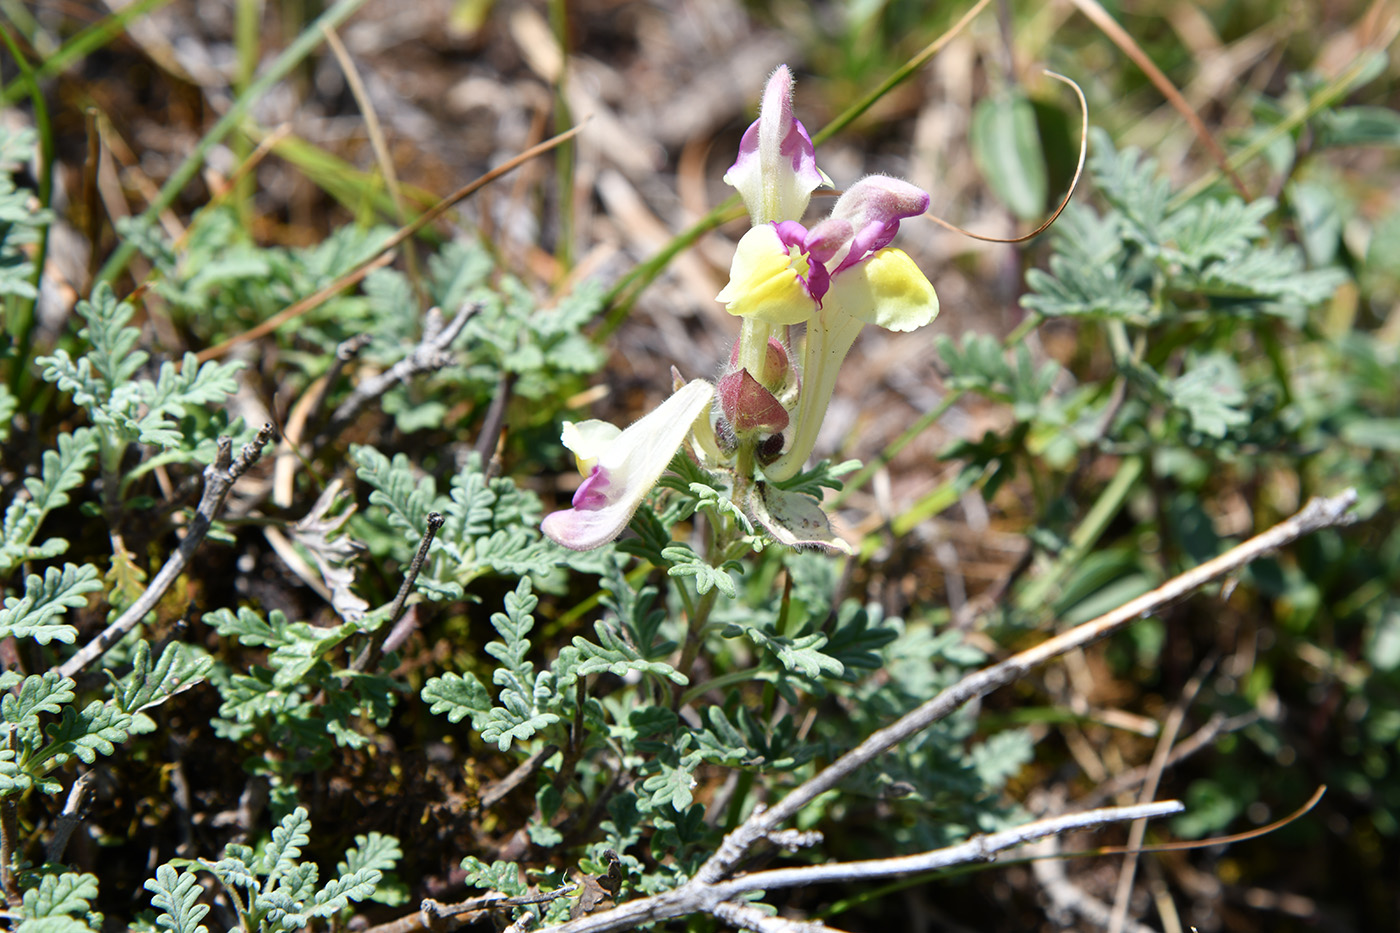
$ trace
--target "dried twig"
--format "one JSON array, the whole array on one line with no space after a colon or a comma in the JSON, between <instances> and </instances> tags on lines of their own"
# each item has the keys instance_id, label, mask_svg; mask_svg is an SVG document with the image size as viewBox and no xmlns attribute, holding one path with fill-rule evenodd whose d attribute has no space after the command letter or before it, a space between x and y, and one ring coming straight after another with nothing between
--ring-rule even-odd
<instances>
[{"instance_id":1,"label":"dried twig","mask_svg":"<svg viewBox=\"0 0 1400 933\"><path fill-rule=\"evenodd\" d=\"M1177 800L1157 803L1105 809L1045 819L1000 832L976 836L958 845L905 857L787 868L742 875L729 880L708 882L699 874L675 890L622 904L610 910L547 928L555 933L612 933L645 924L701 913L715 914L725 904L746 893L830 882L863 881L945 869L953 866L991 860L997 853L1049 835L1131 819L1169 815L1185 809Z\"/></svg>"},{"instance_id":2,"label":"dried twig","mask_svg":"<svg viewBox=\"0 0 1400 933\"><path fill-rule=\"evenodd\" d=\"M1164 767L1170 767L1213 744L1219 736L1240 730L1259 720L1260 714L1256 711L1249 711L1232 717L1216 714L1194 733L1174 746L1167 757ZM1149 763L1118 774L1097 787L1085 797L1075 801L1073 806L1077 808L1092 808L1140 785L1151 776L1153 765Z\"/></svg>"},{"instance_id":3,"label":"dried twig","mask_svg":"<svg viewBox=\"0 0 1400 933\"><path fill-rule=\"evenodd\" d=\"M1049 901L1048 911L1053 919L1057 920L1067 928L1074 928L1073 917L1077 917L1099 928L1106 928L1110 923L1112 907L1080 888L1069 879L1064 860L1058 857L1061 851L1061 840L1057 837L1048 837L1027 850L1033 874ZM1124 933L1155 933L1154 929L1127 917L1123 924Z\"/></svg>"},{"instance_id":4,"label":"dried twig","mask_svg":"<svg viewBox=\"0 0 1400 933\"><path fill-rule=\"evenodd\" d=\"M86 805L89 788L96 775L90 770L85 770L74 780L62 811L55 822L52 836L46 848L46 860L51 863L59 863L73 832L81 821Z\"/></svg>"},{"instance_id":5,"label":"dried twig","mask_svg":"<svg viewBox=\"0 0 1400 933\"><path fill-rule=\"evenodd\" d=\"M407 381L417 374L442 368L453 361L448 349L469 320L482 309L480 303L469 303L464 305L450 321L444 324L437 309L431 309L427 317L422 341L406 356L386 371L361 382L333 413L327 426L319 433L313 446L319 447L342 431L354 418L365 405L398 383Z\"/></svg>"},{"instance_id":6,"label":"dried twig","mask_svg":"<svg viewBox=\"0 0 1400 933\"><path fill-rule=\"evenodd\" d=\"M1149 770L1138 798L1144 802L1154 797L1187 712L1202 687L1209 672L1215 665L1212 657L1188 683L1167 717L1149 766ZM1109 933L1122 933L1127 917L1138 860L1136 851L1130 851L1125 857L1120 872L1111 918L1108 928ZM1135 821L1130 828L1127 847L1131 850L1141 848L1147 827L1144 821Z\"/></svg>"},{"instance_id":7,"label":"dried twig","mask_svg":"<svg viewBox=\"0 0 1400 933\"><path fill-rule=\"evenodd\" d=\"M22 903L22 895L13 865L15 852L19 841L18 795L11 795L0 800L0 888L11 911L18 911Z\"/></svg>"},{"instance_id":8,"label":"dried twig","mask_svg":"<svg viewBox=\"0 0 1400 933\"><path fill-rule=\"evenodd\" d=\"M766 914L754 907L734 902L726 902L715 906L712 913L715 917L739 929L755 931L755 933L842 933L834 928L817 921L799 921Z\"/></svg>"},{"instance_id":9,"label":"dried twig","mask_svg":"<svg viewBox=\"0 0 1400 933\"><path fill-rule=\"evenodd\" d=\"M1350 489L1331 499L1315 498L1299 513L1257 536L1112 611L966 677L884 729L877 732L792 792L770 810L753 815L726 838L719 851L701 868L698 877L714 882L733 870L752 844L792 817L815 798L835 786L866 763L952 713L969 702L1017 680L1032 669L1071 650L1091 644L1203 586L1310 532L1350 522L1348 511L1358 496Z\"/></svg>"},{"instance_id":10,"label":"dried twig","mask_svg":"<svg viewBox=\"0 0 1400 933\"><path fill-rule=\"evenodd\" d=\"M536 772L543 763L560 750L555 744L546 744L501 779L493 783L481 794L477 810L487 811Z\"/></svg>"},{"instance_id":11,"label":"dried twig","mask_svg":"<svg viewBox=\"0 0 1400 933\"><path fill-rule=\"evenodd\" d=\"M499 445L504 424L505 411L516 380L516 374L509 372L503 372L489 406L477 440L472 451L480 456L483 462L487 462L496 451Z\"/></svg>"},{"instance_id":12,"label":"dried twig","mask_svg":"<svg viewBox=\"0 0 1400 933\"><path fill-rule=\"evenodd\" d=\"M365 933L418 933L425 930L435 933L448 933L475 919L472 915L485 910L502 909L550 902L572 894L577 890L577 885L571 883L553 891L513 897L494 892L453 904L444 904L431 898L421 901L419 910L395 921L369 928Z\"/></svg>"},{"instance_id":13,"label":"dried twig","mask_svg":"<svg viewBox=\"0 0 1400 933\"><path fill-rule=\"evenodd\" d=\"M537 156L557 146L578 134L584 127L580 124L534 146L495 168L449 195L414 221L399 229L378 246L374 257L319 291L287 308L256 326L198 354L199 363L221 357L240 344L256 339L325 302L328 298L357 283L375 269L387 264L392 258L390 251L424 227L436 220L455 204L491 182Z\"/></svg>"},{"instance_id":14,"label":"dried twig","mask_svg":"<svg viewBox=\"0 0 1400 933\"><path fill-rule=\"evenodd\" d=\"M1196 112L1141 47L1096 0L1071 0L1074 6L1092 22L1140 68L1158 90L1187 122L1219 167L1243 198L1251 200L1249 191L1232 167L1224 151Z\"/></svg>"},{"instance_id":15,"label":"dried twig","mask_svg":"<svg viewBox=\"0 0 1400 933\"><path fill-rule=\"evenodd\" d=\"M440 512L430 512L427 517L427 528L422 537L418 548L396 596L390 607L386 624L380 628L387 633L382 637L375 633L371 642L351 665L351 670L361 672L374 669L381 657L384 643L395 636L395 627L404 613L407 599L421 570L437 532L446 521Z\"/></svg>"},{"instance_id":16,"label":"dried twig","mask_svg":"<svg viewBox=\"0 0 1400 933\"><path fill-rule=\"evenodd\" d=\"M325 403L346 365L360 354L372 341L372 336L362 333L347 339L338 344L329 368L321 378L317 393L305 418L308 424L315 424L320 420Z\"/></svg>"},{"instance_id":17,"label":"dried twig","mask_svg":"<svg viewBox=\"0 0 1400 933\"><path fill-rule=\"evenodd\" d=\"M204 490L184 537L179 546L157 573L146 590L121 616L58 668L60 676L73 677L123 637L151 611L182 572L214 522L235 482L260 458L263 450L274 434L273 425L265 424L259 431L254 441L244 446L236 460L232 459L232 439L226 436L219 438L215 461L204 470Z\"/></svg>"}]
</instances>

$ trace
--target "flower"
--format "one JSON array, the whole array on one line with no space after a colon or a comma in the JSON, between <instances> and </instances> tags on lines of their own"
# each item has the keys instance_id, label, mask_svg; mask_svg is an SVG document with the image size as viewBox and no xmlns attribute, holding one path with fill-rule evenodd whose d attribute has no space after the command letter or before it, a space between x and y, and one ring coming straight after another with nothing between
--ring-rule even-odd
<instances>
[{"instance_id":1,"label":"flower","mask_svg":"<svg viewBox=\"0 0 1400 933\"><path fill-rule=\"evenodd\" d=\"M909 331L928 323L939 313L937 295L925 276L903 251L889 247L903 218L920 215L928 206L928 194L903 180L877 175L858 180L836 203L830 216L809 229L792 220L755 226L739 242L731 269L730 281L717 297L730 313L771 326L807 323L807 333L803 352L802 385L791 443L779 458L763 470L768 479L784 480L797 472L811 452L834 389L837 372L863 325L870 322L895 331Z\"/></svg>"},{"instance_id":2,"label":"flower","mask_svg":"<svg viewBox=\"0 0 1400 933\"><path fill-rule=\"evenodd\" d=\"M590 550L613 540L623 531L714 397L714 385L704 380L693 380L680 388L662 404L624 430L597 419L576 424L565 422L562 433L563 444L574 452L581 473L587 477L575 492L570 509L553 512L544 518L541 527L545 534L557 543L575 550Z\"/></svg>"},{"instance_id":3,"label":"flower","mask_svg":"<svg viewBox=\"0 0 1400 933\"><path fill-rule=\"evenodd\" d=\"M747 129L741 140L738 157L722 179L739 190L754 224L800 219L806 210L812 190L831 181L816 167L813 143L804 125L794 118L791 103L793 79L787 65L780 65L769 78L760 108L759 118Z\"/></svg>"}]
</instances>

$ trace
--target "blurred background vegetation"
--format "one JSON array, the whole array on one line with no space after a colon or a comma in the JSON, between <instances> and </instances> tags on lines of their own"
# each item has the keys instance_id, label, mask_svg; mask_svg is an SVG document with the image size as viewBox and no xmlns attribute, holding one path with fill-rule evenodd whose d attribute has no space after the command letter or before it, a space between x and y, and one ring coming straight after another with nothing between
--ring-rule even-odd
<instances>
[{"instance_id":1,"label":"blurred background vegetation","mask_svg":"<svg viewBox=\"0 0 1400 933\"><path fill-rule=\"evenodd\" d=\"M992 699L974 727L983 738L1019 726L1036 742L1032 760L1010 778L1007 800L1079 797L1149 761L1172 709L1213 741L1163 774L1159 795L1187 802L1173 838L1199 838L1262 826L1297 808L1320 783L1330 790L1311 814L1261 839L1146 859L1140 915L1201 930L1400 930L1400 361L1400 10L1393 3L1147 0L1109 3L990 3L943 50L818 148L819 162L840 188L875 170L905 177L932 193L932 213L988 237L1027 233L1060 201L1073 173L1080 118L1071 92L1042 73L1056 70L1084 88L1094 135L1089 175L1053 232L1021 245L986 244L922 221L906 222L901 242L937 286L944 310L930 335L865 333L844 373L819 451L868 463L841 496L843 528L862 555L829 586L927 632L955 632L993 657L1124 601L1291 513L1311 495L1358 488L1362 523L1324 534ZM666 391L672 363L688 378L713 374L738 330L716 302L740 225L705 232L638 295L607 291L730 194L720 182L771 68L785 61L798 73L797 113L814 132L859 102L972 8L907 0L832 2L365 2L335 25L335 52L310 25L325 10L313 0L141 0L125 5L0 0L0 118L10 133L33 128L37 157L0 152L29 200L10 202L5 231L35 230L18 252L41 268L37 291L5 278L3 486L8 496L78 415L32 363L74 337L73 304L106 279L124 296L143 283L134 324L159 360L221 346L358 266L389 235L474 178L579 120L578 138L486 186L403 244L386 273L227 353L245 363L238 400L197 434L292 417L343 340L368 333L370 365L417 334L420 308L489 295L470 354L422 382L396 388L315 458L318 479L345 474L353 443L402 452L433 473L466 441L548 504L568 497L557 423L583 409L624 424ZM454 891L461 857L485 853L463 813L475 789L507 766L452 745L447 724L408 704L387 715L369 751L331 748L311 762L278 765L322 827L393 832L409 854L399 873L414 898ZM247 782L231 764L272 752L257 742L197 759L211 737L219 697L188 693L154 745L137 747L110 772L73 861L130 856L105 893L115 916L133 910L141 880L185 845L217 851L216 815L238 807ZM1057 929L1030 865L1001 866L858 905L833 922L854 929ZM313 620L325 603L280 565L261 534L233 525L161 614L247 602ZM397 675L416 686L441 669L470 670L510 581L466 579L470 599L412 636ZM93 503L64 513L75 556L101 564L116 603L136 593L169 544L161 528L130 521L116 540ZM838 811L830 850L854 858L928 841L930 812L875 801ZM359 582L373 605L391 599L408 553L369 519L355 529L371 550ZM557 586L538 611L548 640L568 644L573 605L596 586ZM522 332L514 307L560 304L590 333ZM1111 902L1116 863L1110 858L1070 862L1077 885ZM161 510L158 469L122 492L127 508ZM1152 61L1203 124L1198 132L1132 57ZM149 858L131 840L192 806L198 826L154 831ZM1120 25L1128 41L1106 32L1095 10Z\"/></svg>"}]
</instances>

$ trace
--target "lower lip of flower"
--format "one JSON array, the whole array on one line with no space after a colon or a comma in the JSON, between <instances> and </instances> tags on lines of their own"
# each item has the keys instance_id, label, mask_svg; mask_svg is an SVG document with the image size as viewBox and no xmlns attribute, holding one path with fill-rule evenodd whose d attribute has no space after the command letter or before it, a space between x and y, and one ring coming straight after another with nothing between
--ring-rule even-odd
<instances>
[{"instance_id":1,"label":"lower lip of flower","mask_svg":"<svg viewBox=\"0 0 1400 933\"><path fill-rule=\"evenodd\" d=\"M596 511L608 505L606 490L610 484L606 471L596 465L588 478L583 481L577 489L572 500L572 506L576 509L587 511Z\"/></svg>"}]
</instances>

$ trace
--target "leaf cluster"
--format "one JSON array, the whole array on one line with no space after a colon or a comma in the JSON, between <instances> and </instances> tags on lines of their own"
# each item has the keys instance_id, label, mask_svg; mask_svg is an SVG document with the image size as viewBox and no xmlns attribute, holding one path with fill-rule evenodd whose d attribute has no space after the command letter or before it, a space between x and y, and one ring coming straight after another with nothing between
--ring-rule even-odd
<instances>
[{"instance_id":1,"label":"leaf cluster","mask_svg":"<svg viewBox=\"0 0 1400 933\"><path fill-rule=\"evenodd\" d=\"M228 892L238 914L242 929L267 933L300 931L317 918L335 918L351 904L374 896L380 884L403 855L396 839L376 832L355 837L356 846L349 849L337 867L338 874L321 884L317 863L300 860L303 847L310 841L310 821L306 809L298 807L283 818L260 853L245 845L229 844L219 861L200 861L200 866L212 872ZM196 925L205 912L193 901L199 894L192 871L178 872L167 864L146 887L153 892L152 904L164 910L157 923L175 933L199 933Z\"/></svg>"},{"instance_id":2,"label":"leaf cluster","mask_svg":"<svg viewBox=\"0 0 1400 933\"><path fill-rule=\"evenodd\" d=\"M154 378L138 378L148 359L148 354L137 347L141 331L128 325L134 310L129 302L118 301L110 286L100 282L89 300L79 301L75 312L88 324L77 335L90 348L76 359L62 348L36 362L43 368L43 378L70 395L75 403L87 411L92 424L112 446L139 443L174 452L181 459L212 460L214 435L206 430L193 436L188 423L203 406L220 404L238 388L234 376L242 363L198 362L193 354L187 354L179 367L164 361Z\"/></svg>"}]
</instances>

